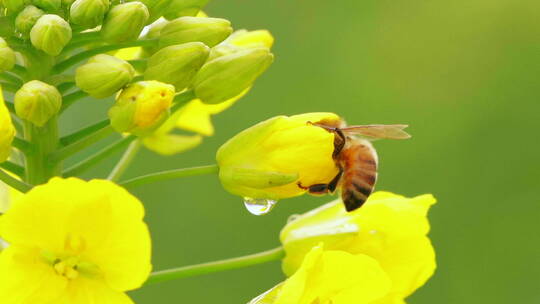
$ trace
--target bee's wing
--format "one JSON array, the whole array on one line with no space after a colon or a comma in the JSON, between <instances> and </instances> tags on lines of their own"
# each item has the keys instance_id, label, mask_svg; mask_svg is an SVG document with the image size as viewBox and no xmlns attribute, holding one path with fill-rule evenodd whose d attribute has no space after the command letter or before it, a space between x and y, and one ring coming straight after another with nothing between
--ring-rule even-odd
<instances>
[{"instance_id":1,"label":"bee's wing","mask_svg":"<svg viewBox=\"0 0 540 304\"><path fill-rule=\"evenodd\" d=\"M350 126L339 129L346 134L351 135L356 135L365 136L369 138L376 139L407 139L412 136L403 130L408 127L408 125L400 124L387 125L377 124L369 125Z\"/></svg>"}]
</instances>

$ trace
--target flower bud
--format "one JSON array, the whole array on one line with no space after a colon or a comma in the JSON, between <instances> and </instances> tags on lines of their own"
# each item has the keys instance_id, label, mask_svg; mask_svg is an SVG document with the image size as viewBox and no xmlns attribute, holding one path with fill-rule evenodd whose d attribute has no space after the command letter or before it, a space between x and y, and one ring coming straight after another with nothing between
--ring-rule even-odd
<instances>
[{"instance_id":1,"label":"flower bud","mask_svg":"<svg viewBox=\"0 0 540 304\"><path fill-rule=\"evenodd\" d=\"M29 5L24 8L24 10L19 13L15 20L15 26L17 30L25 36L29 35L31 30L41 16L42 16L46 13L33 5Z\"/></svg>"},{"instance_id":2,"label":"flower bud","mask_svg":"<svg viewBox=\"0 0 540 304\"><path fill-rule=\"evenodd\" d=\"M239 133L219 148L216 157L220 170L219 177L222 184L227 191L242 197L274 200L301 195L307 191L298 185L328 184L339 172L332 156L334 149L334 134L312 124L322 121L339 123L340 118L332 113L308 113L294 116L278 116L260 123Z\"/></svg>"},{"instance_id":3,"label":"flower bud","mask_svg":"<svg viewBox=\"0 0 540 304\"><path fill-rule=\"evenodd\" d=\"M0 37L0 72L11 70L14 66L16 59L15 53L7 44L4 39Z\"/></svg>"},{"instance_id":4,"label":"flower bud","mask_svg":"<svg viewBox=\"0 0 540 304\"><path fill-rule=\"evenodd\" d=\"M16 114L21 118L31 122L35 125L40 127L44 125L47 121L58 113L62 104L62 97L58 90L53 86L47 84L37 80L33 80L24 84L16 93L14 98Z\"/></svg>"},{"instance_id":5,"label":"flower bud","mask_svg":"<svg viewBox=\"0 0 540 304\"><path fill-rule=\"evenodd\" d=\"M209 0L172 0L172 1L165 11L164 17L168 19L168 20L172 20L179 17L188 16L196 16L203 7L207 4Z\"/></svg>"},{"instance_id":6,"label":"flower bud","mask_svg":"<svg viewBox=\"0 0 540 304\"><path fill-rule=\"evenodd\" d=\"M1 86L0 87L0 163L5 161L10 156L11 150L11 145L16 132L13 124L11 118L9 111L6 106L3 97Z\"/></svg>"},{"instance_id":7,"label":"flower bud","mask_svg":"<svg viewBox=\"0 0 540 304\"><path fill-rule=\"evenodd\" d=\"M127 132L141 136L149 133L156 128L167 118L171 104L175 94L174 86L156 81L140 81L129 86L122 91L117 98L114 106L109 110L108 114L114 129L119 132Z\"/></svg>"},{"instance_id":8,"label":"flower bud","mask_svg":"<svg viewBox=\"0 0 540 304\"><path fill-rule=\"evenodd\" d=\"M174 85L177 92L181 91L188 87L194 77L207 59L209 52L209 48L201 42L192 42L183 44L171 46L162 49L153 55L148 61L147 68L144 74L145 79L150 80L156 80Z\"/></svg>"},{"instance_id":9,"label":"flower bud","mask_svg":"<svg viewBox=\"0 0 540 304\"><path fill-rule=\"evenodd\" d=\"M274 42L274 38L269 31L265 30L258 30L252 31L242 30L238 30L232 34L224 41L212 49L208 60L212 60L218 57L230 54L243 49L264 48L271 49Z\"/></svg>"},{"instance_id":10,"label":"flower bud","mask_svg":"<svg viewBox=\"0 0 540 304\"><path fill-rule=\"evenodd\" d=\"M63 19L57 15L49 14L41 16L31 30L30 35L31 43L35 48L43 51L49 55L56 56L60 54L62 50L68 43L71 39L72 35L72 31L70 25Z\"/></svg>"},{"instance_id":11,"label":"flower bud","mask_svg":"<svg viewBox=\"0 0 540 304\"><path fill-rule=\"evenodd\" d=\"M77 0L71 5L70 14L70 21L74 24L80 25L86 28L93 28L101 24L103 20L105 15L109 9L109 0Z\"/></svg>"},{"instance_id":12,"label":"flower bud","mask_svg":"<svg viewBox=\"0 0 540 304\"><path fill-rule=\"evenodd\" d=\"M1 3L5 9L8 11L6 12L8 16L11 15L16 14L21 11L24 7L25 5L25 1L23 0L2 0Z\"/></svg>"},{"instance_id":13,"label":"flower bud","mask_svg":"<svg viewBox=\"0 0 540 304\"><path fill-rule=\"evenodd\" d=\"M181 17L172 21L161 30L161 35L159 43L160 47L163 47L190 42L194 42L198 41L203 43L210 47L214 46L221 42L232 33L232 28L230 23L228 20L216 18L190 17Z\"/></svg>"},{"instance_id":14,"label":"flower bud","mask_svg":"<svg viewBox=\"0 0 540 304\"><path fill-rule=\"evenodd\" d=\"M195 77L194 82L195 93L203 102L213 104L222 102L237 95L252 85L255 80L270 66L273 61L273 55L267 48L257 48L253 49L242 50L228 55L219 57L206 63Z\"/></svg>"},{"instance_id":15,"label":"flower bud","mask_svg":"<svg viewBox=\"0 0 540 304\"><path fill-rule=\"evenodd\" d=\"M53 13L59 10L62 4L62 0L32 0L32 4L48 12L52 12Z\"/></svg>"},{"instance_id":16,"label":"flower bud","mask_svg":"<svg viewBox=\"0 0 540 304\"><path fill-rule=\"evenodd\" d=\"M135 1L133 2L123 3L112 8L107 15L104 22L101 30L101 34L107 42L114 43L118 43L136 40L139 36L149 18L149 12L146 6L141 2Z\"/></svg>"},{"instance_id":17,"label":"flower bud","mask_svg":"<svg viewBox=\"0 0 540 304\"><path fill-rule=\"evenodd\" d=\"M129 83L133 79L135 72L134 68L127 62L116 57L104 54L100 54L91 58L87 63L77 68L75 78L77 87L87 93L91 96L99 99L108 97L114 94Z\"/></svg>"}]
</instances>

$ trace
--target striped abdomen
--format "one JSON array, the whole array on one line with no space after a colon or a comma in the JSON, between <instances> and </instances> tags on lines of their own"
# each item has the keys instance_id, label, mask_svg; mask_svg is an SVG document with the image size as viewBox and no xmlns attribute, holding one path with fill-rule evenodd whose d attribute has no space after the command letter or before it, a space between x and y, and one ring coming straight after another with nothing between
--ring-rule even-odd
<instances>
[{"instance_id":1,"label":"striped abdomen","mask_svg":"<svg viewBox=\"0 0 540 304\"><path fill-rule=\"evenodd\" d=\"M347 146L342 150L339 156L339 163L343 171L343 175L341 181L342 199L345 205L347 211L352 211L362 206L373 191L377 176L377 164L378 160L376 152L369 141L360 139L352 139L348 138Z\"/></svg>"}]
</instances>

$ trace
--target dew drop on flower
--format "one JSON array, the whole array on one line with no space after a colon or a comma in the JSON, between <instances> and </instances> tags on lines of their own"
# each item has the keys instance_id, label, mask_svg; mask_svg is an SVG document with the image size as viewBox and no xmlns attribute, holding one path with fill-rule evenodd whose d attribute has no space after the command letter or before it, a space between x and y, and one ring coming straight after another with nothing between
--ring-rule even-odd
<instances>
[{"instance_id":1,"label":"dew drop on flower","mask_svg":"<svg viewBox=\"0 0 540 304\"><path fill-rule=\"evenodd\" d=\"M251 214L256 215L264 215L270 212L273 208L277 202L278 201L268 199L264 199L244 198L244 204L246 208Z\"/></svg>"}]
</instances>

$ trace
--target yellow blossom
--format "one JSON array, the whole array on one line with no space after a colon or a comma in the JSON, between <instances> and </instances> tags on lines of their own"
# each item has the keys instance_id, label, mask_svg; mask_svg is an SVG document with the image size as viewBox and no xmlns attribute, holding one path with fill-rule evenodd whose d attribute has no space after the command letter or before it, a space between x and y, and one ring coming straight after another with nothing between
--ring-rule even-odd
<instances>
[{"instance_id":1,"label":"yellow blossom","mask_svg":"<svg viewBox=\"0 0 540 304\"><path fill-rule=\"evenodd\" d=\"M279 199L301 195L307 191L298 185L308 185L328 183L338 174L338 169L332 157L334 150L334 134L312 124L319 122L336 122L341 119L334 113L308 113L294 116L278 116L262 122L241 132L222 145L216 154L217 162L220 168L219 177L225 189L234 194L244 197L266 199Z\"/></svg>"},{"instance_id":2,"label":"yellow blossom","mask_svg":"<svg viewBox=\"0 0 540 304\"><path fill-rule=\"evenodd\" d=\"M325 250L320 246L315 246L306 256L297 272L285 281L266 293L253 300L248 304L371 304L375 301L384 297L390 289L391 281L375 259L363 254L354 255L343 251Z\"/></svg>"},{"instance_id":3,"label":"yellow blossom","mask_svg":"<svg viewBox=\"0 0 540 304\"><path fill-rule=\"evenodd\" d=\"M136 289L144 283L151 271L150 256L151 247L148 229L143 221L144 209L139 201L122 188L109 181L93 180L88 182L73 178L65 179L53 178L47 184L36 187L24 195L0 219L0 235L10 246L0 254L0 292L3 304L19 304L23 303L42 304L92 304L96 303L119 304L133 303L124 291Z\"/></svg>"},{"instance_id":4,"label":"yellow blossom","mask_svg":"<svg viewBox=\"0 0 540 304\"><path fill-rule=\"evenodd\" d=\"M7 108L4 100L1 85L0 88L0 162L4 162L9 156L11 152L11 145L16 132L13 124L11 118L9 111Z\"/></svg>"},{"instance_id":5,"label":"yellow blossom","mask_svg":"<svg viewBox=\"0 0 540 304\"><path fill-rule=\"evenodd\" d=\"M283 271L290 276L298 270L306 254L312 247L322 242L325 249L345 251L355 255L362 254L367 255L377 260L393 282L390 293L376 304L399 303L421 286L431 277L436 267L434 250L427 235L430 227L427 215L430 206L436 202L432 195L423 195L412 198L408 198L387 192L376 192L370 196L365 205L361 208L352 212L346 212L340 199L329 203L296 218L284 227L280 237L286 251L287 255L283 262Z\"/></svg>"},{"instance_id":6,"label":"yellow blossom","mask_svg":"<svg viewBox=\"0 0 540 304\"><path fill-rule=\"evenodd\" d=\"M172 114L168 120L150 135L143 138L143 144L149 149L157 153L164 155L172 155L194 148L203 142L203 136L212 136L214 133L214 128L211 119L212 115L218 114L232 106L238 100L246 94L248 89L237 96L219 104L204 104L200 99L194 99L189 102L179 110ZM175 129L196 133L190 135L172 134Z\"/></svg>"}]
</instances>

